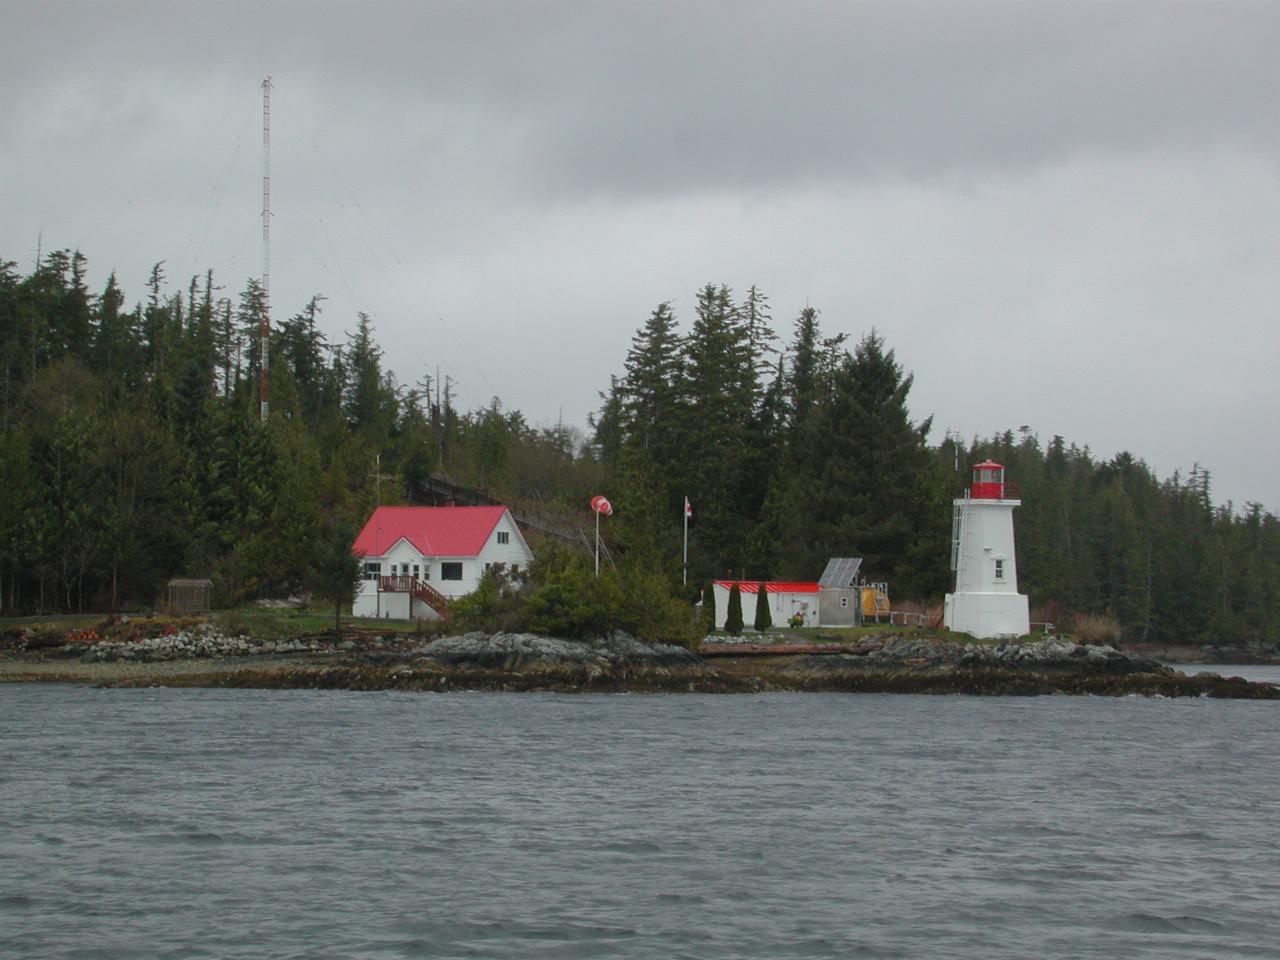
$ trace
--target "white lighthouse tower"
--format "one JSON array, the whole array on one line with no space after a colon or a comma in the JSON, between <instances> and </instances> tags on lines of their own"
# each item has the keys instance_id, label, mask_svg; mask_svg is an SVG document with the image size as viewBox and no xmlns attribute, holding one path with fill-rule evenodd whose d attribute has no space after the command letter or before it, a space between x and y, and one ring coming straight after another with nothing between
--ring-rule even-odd
<instances>
[{"instance_id":1,"label":"white lighthouse tower","mask_svg":"<svg viewBox=\"0 0 1280 960\"><path fill-rule=\"evenodd\" d=\"M1013 509L1021 504L1020 500L1006 498L1003 466L988 460L973 467L973 483L964 498L954 500L951 568L955 571L955 591L945 597L944 624L950 629L980 638L1022 637L1030 632L1028 597L1018 593L1013 524Z\"/></svg>"}]
</instances>

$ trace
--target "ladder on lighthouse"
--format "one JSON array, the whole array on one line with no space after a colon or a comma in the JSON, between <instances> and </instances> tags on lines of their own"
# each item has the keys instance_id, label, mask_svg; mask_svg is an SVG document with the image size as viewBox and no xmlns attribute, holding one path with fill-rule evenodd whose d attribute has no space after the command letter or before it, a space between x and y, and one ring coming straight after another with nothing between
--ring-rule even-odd
<instances>
[{"instance_id":1,"label":"ladder on lighthouse","mask_svg":"<svg viewBox=\"0 0 1280 960\"><path fill-rule=\"evenodd\" d=\"M954 572L958 571L966 505L961 502L954 505L952 533L950 569Z\"/></svg>"}]
</instances>

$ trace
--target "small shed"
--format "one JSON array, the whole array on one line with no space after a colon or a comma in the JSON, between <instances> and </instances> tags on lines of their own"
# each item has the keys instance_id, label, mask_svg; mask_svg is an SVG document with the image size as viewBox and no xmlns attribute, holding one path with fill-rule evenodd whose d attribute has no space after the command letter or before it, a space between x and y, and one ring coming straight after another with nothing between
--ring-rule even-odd
<instances>
[{"instance_id":1,"label":"small shed","mask_svg":"<svg viewBox=\"0 0 1280 960\"><path fill-rule=\"evenodd\" d=\"M193 579L175 578L169 580L166 585L165 611L174 615L191 615L208 613L211 605L212 581L208 579Z\"/></svg>"},{"instance_id":2,"label":"small shed","mask_svg":"<svg viewBox=\"0 0 1280 960\"><path fill-rule=\"evenodd\" d=\"M862 563L862 558L830 558L819 580L819 622L821 626L860 626L862 619L862 600L861 589L858 584L858 573Z\"/></svg>"}]
</instances>

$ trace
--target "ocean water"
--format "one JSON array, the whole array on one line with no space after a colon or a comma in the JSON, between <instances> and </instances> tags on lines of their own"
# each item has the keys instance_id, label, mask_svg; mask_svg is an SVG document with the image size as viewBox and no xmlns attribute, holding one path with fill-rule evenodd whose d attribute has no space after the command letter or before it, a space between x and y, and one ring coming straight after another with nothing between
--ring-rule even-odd
<instances>
[{"instance_id":1,"label":"ocean water","mask_svg":"<svg viewBox=\"0 0 1280 960\"><path fill-rule=\"evenodd\" d=\"M1047 958L1280 957L1280 703L1234 701L1042 697L1026 699L863 695L649 696L123 690L27 684L0 688L0 958L800 957Z\"/></svg>"}]
</instances>

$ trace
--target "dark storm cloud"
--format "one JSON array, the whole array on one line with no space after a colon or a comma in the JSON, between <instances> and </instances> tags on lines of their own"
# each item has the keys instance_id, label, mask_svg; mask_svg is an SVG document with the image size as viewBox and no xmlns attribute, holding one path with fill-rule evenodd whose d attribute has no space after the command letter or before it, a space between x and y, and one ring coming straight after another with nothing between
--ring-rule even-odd
<instances>
[{"instance_id":1,"label":"dark storm cloud","mask_svg":"<svg viewBox=\"0 0 1280 960\"><path fill-rule=\"evenodd\" d=\"M1081 152L1149 147L1190 151L1224 139L1274 147L1277 131L1270 99L1276 83L1275 52L1280 36L1280 4L1094 3L517 3L52 4L18 19L15 49L3 71L11 77L49 69L49 47L66 49L49 82L86 72L110 86L113 72L132 86L151 69L165 97L181 94L162 79L166 69L240 75L260 64L305 82L353 119L398 119L408 136L423 105L448 104L528 125L526 168L542 184L559 192L764 188L807 178L926 177L1039 164Z\"/></svg>"},{"instance_id":2,"label":"dark storm cloud","mask_svg":"<svg viewBox=\"0 0 1280 960\"><path fill-rule=\"evenodd\" d=\"M1222 139L1275 142L1276 126L1268 103L1276 78L1273 50L1280 35L1280 6L1217 7L1164 4L894 4L787 6L701 5L694 20L676 16L660 24L647 19L598 31L599 43L579 58L581 85L549 112L553 123L545 139L564 189L580 189L583 184L620 190L767 186L802 178L926 177L1039 164L1082 152L1152 146L1189 151Z\"/></svg>"}]
</instances>

